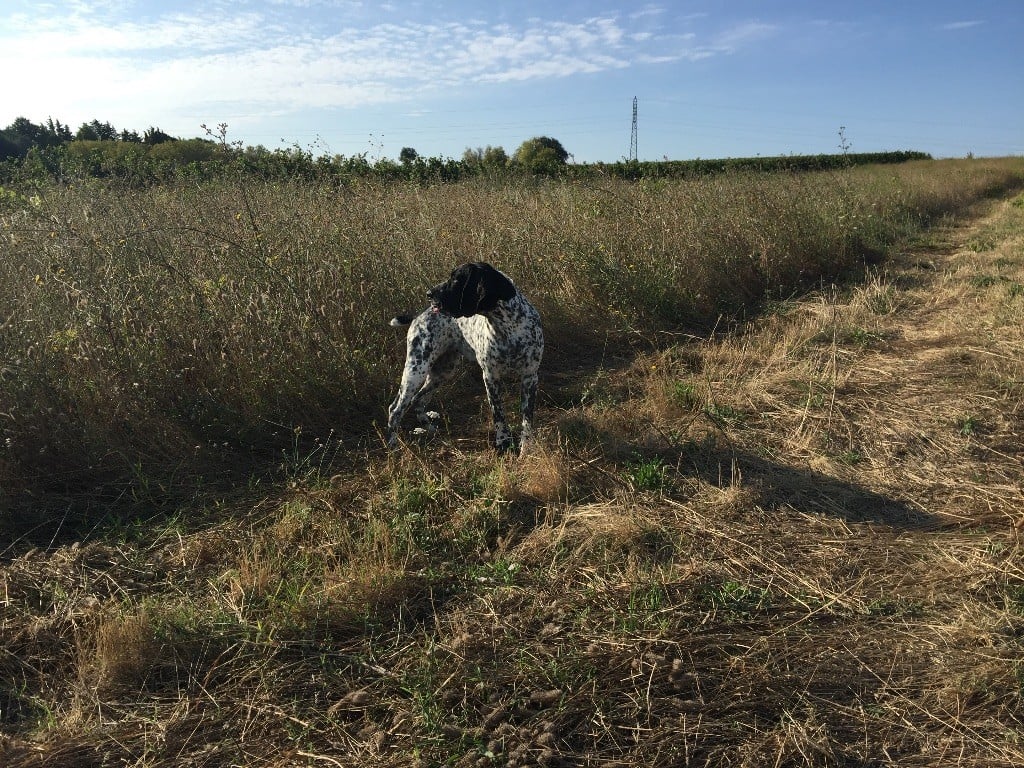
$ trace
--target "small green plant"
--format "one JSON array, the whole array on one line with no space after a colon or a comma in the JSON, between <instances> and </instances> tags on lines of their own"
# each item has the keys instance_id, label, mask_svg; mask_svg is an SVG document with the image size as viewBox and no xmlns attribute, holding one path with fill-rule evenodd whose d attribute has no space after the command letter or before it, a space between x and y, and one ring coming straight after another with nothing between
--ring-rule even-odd
<instances>
[{"instance_id":1,"label":"small green plant","mask_svg":"<svg viewBox=\"0 0 1024 768\"><path fill-rule=\"evenodd\" d=\"M969 241L966 245L968 249L976 253L980 253L990 251L994 249L996 245L995 241L989 237L978 237Z\"/></svg>"},{"instance_id":2,"label":"small green plant","mask_svg":"<svg viewBox=\"0 0 1024 768\"><path fill-rule=\"evenodd\" d=\"M879 338L877 335L863 328L858 327L850 330L849 337L850 341L859 346L863 347L867 347L874 341Z\"/></svg>"},{"instance_id":3,"label":"small green plant","mask_svg":"<svg viewBox=\"0 0 1024 768\"><path fill-rule=\"evenodd\" d=\"M700 398L695 385L689 382L678 381L680 382L674 382L670 385L669 394L670 400L679 407L685 410L692 410L698 406L700 402Z\"/></svg>"},{"instance_id":4,"label":"small green plant","mask_svg":"<svg viewBox=\"0 0 1024 768\"><path fill-rule=\"evenodd\" d=\"M975 288L988 288L1000 282L1006 281L1005 277L993 275L984 274L982 275L977 275L971 278L970 281L971 286Z\"/></svg>"},{"instance_id":5,"label":"small green plant","mask_svg":"<svg viewBox=\"0 0 1024 768\"><path fill-rule=\"evenodd\" d=\"M790 299L782 299L780 300L768 300L765 304L764 309L764 313L771 316L784 317L790 313L796 305L796 302Z\"/></svg>"},{"instance_id":6,"label":"small green plant","mask_svg":"<svg viewBox=\"0 0 1024 768\"><path fill-rule=\"evenodd\" d=\"M666 595L661 585L652 585L638 585L631 588L626 603L624 611L617 619L616 624L622 631L635 632L667 626L667 617L662 615L666 602Z\"/></svg>"},{"instance_id":7,"label":"small green plant","mask_svg":"<svg viewBox=\"0 0 1024 768\"><path fill-rule=\"evenodd\" d=\"M318 436L304 440L302 427L297 425L291 431L292 435L291 446L281 449L281 461L280 468L285 477L294 482L301 481L326 480L332 462L336 457L341 447L340 441L335 440L333 429L325 439Z\"/></svg>"},{"instance_id":8,"label":"small green plant","mask_svg":"<svg viewBox=\"0 0 1024 768\"><path fill-rule=\"evenodd\" d=\"M892 314L896 308L897 292L893 286L885 286L871 292L866 300L866 306L873 314L880 315L885 315Z\"/></svg>"},{"instance_id":9,"label":"small green plant","mask_svg":"<svg viewBox=\"0 0 1024 768\"><path fill-rule=\"evenodd\" d=\"M496 585L505 587L510 586L515 582L515 577L520 568L518 563L500 557L492 561L471 567L468 575L476 581L482 584Z\"/></svg>"},{"instance_id":10,"label":"small green plant","mask_svg":"<svg viewBox=\"0 0 1024 768\"><path fill-rule=\"evenodd\" d=\"M830 389L828 383L812 379L808 381L797 380L790 383L800 394L804 407L815 408L820 408L825 406L828 402L828 396Z\"/></svg>"},{"instance_id":11,"label":"small green plant","mask_svg":"<svg viewBox=\"0 0 1024 768\"><path fill-rule=\"evenodd\" d=\"M743 412L731 406L722 404L712 403L707 407L706 412L711 419L717 424L721 426L728 425L739 425L746 421L747 415Z\"/></svg>"},{"instance_id":12,"label":"small green plant","mask_svg":"<svg viewBox=\"0 0 1024 768\"><path fill-rule=\"evenodd\" d=\"M1024 585L1020 584L1009 585L1006 589L1006 599L1008 608L1017 615L1024 615Z\"/></svg>"},{"instance_id":13,"label":"small green plant","mask_svg":"<svg viewBox=\"0 0 1024 768\"><path fill-rule=\"evenodd\" d=\"M959 434L963 436L970 437L977 434L979 427L979 422L973 415L967 415L959 420L958 425Z\"/></svg>"},{"instance_id":14,"label":"small green plant","mask_svg":"<svg viewBox=\"0 0 1024 768\"><path fill-rule=\"evenodd\" d=\"M862 327L858 326L853 326L845 329L839 334L838 339L841 343L858 347L862 349L866 349L886 340L885 334Z\"/></svg>"},{"instance_id":15,"label":"small green plant","mask_svg":"<svg viewBox=\"0 0 1024 768\"><path fill-rule=\"evenodd\" d=\"M432 654L426 654L418 666L406 671L401 678L400 686L407 694L413 709L421 721L425 732L433 736L439 736L445 719L444 706L438 696L438 686L436 664Z\"/></svg>"},{"instance_id":16,"label":"small green plant","mask_svg":"<svg viewBox=\"0 0 1024 768\"><path fill-rule=\"evenodd\" d=\"M727 619L740 620L748 619L755 613L763 611L770 603L770 592L766 589L747 585L737 581L728 580L719 584L710 586L705 590L701 601L705 609L723 614Z\"/></svg>"},{"instance_id":17,"label":"small green plant","mask_svg":"<svg viewBox=\"0 0 1024 768\"><path fill-rule=\"evenodd\" d=\"M631 486L637 491L658 491L663 488L665 481L666 467L660 457L654 457L650 459L644 459L638 456L635 460L628 464L626 470L626 478Z\"/></svg>"},{"instance_id":18,"label":"small green plant","mask_svg":"<svg viewBox=\"0 0 1024 768\"><path fill-rule=\"evenodd\" d=\"M841 453L836 458L842 463L849 466L854 466L864 461L865 457L857 451L853 450L849 450Z\"/></svg>"},{"instance_id":19,"label":"small green plant","mask_svg":"<svg viewBox=\"0 0 1024 768\"><path fill-rule=\"evenodd\" d=\"M397 514L404 515L420 516L429 512L440 498L446 489L443 483L428 478L412 479L405 477L400 477L392 486L391 493L394 504L394 510Z\"/></svg>"}]
</instances>

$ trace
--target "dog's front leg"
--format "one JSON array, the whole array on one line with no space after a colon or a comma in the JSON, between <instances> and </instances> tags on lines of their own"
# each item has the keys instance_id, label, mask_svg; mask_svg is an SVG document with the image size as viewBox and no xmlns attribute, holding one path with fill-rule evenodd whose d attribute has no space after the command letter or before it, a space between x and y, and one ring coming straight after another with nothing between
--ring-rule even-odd
<instances>
[{"instance_id":1,"label":"dog's front leg","mask_svg":"<svg viewBox=\"0 0 1024 768\"><path fill-rule=\"evenodd\" d=\"M538 382L538 374L532 374L523 377L521 384L521 411L522 429L520 443L520 456L526 455L533 440L533 430L532 426L534 415Z\"/></svg>"},{"instance_id":2,"label":"dog's front leg","mask_svg":"<svg viewBox=\"0 0 1024 768\"><path fill-rule=\"evenodd\" d=\"M502 402L502 388L500 380L485 369L483 377L486 394L492 413L495 432L495 450L500 454L508 452L513 446L512 434L507 423Z\"/></svg>"}]
</instances>

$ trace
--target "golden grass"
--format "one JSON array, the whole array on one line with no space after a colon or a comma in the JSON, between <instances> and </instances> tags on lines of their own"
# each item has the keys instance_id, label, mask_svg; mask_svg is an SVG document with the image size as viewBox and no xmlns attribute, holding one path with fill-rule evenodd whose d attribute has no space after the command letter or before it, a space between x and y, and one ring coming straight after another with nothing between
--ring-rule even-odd
<instances>
[{"instance_id":1,"label":"golden grass","mask_svg":"<svg viewBox=\"0 0 1024 768\"><path fill-rule=\"evenodd\" d=\"M282 451L305 457L328 439L350 446L371 444L401 361L402 340L385 322L394 312L421 307L424 290L463 256L491 258L521 282L547 318L549 371L572 370L584 358L649 337L659 345L675 334L729 322L760 305L879 258L894 240L1020 178L1019 161L930 162L820 174L723 176L697 181L490 184L483 182L427 187L362 183L342 188L240 179L122 191L83 182L42 190L36 201L0 211L0 239L7 255L0 269L4 369L0 393L7 418L0 471L7 489L53 490L57 509L68 494L81 501L83 488L103 489L90 500L101 507L127 495L151 504L172 488L187 496L215 477L265 465Z\"/></svg>"},{"instance_id":2,"label":"golden grass","mask_svg":"<svg viewBox=\"0 0 1024 768\"><path fill-rule=\"evenodd\" d=\"M145 501L173 491L155 484L134 505L141 519L92 520L81 545L67 544L54 524L10 546L0 570L0 711L0 762L9 766L170 765L898 765L1010 766L1024 763L1022 636L1024 625L1020 411L1024 337L1024 206L1006 201L986 203L968 222L901 243L890 260L855 279L779 301L745 325L700 337L608 325L608 347L554 351L542 403L539 449L522 463L495 457L486 449L482 411L454 414L435 440L386 455L373 440L290 432L277 470L157 513ZM525 228L538 227L563 189L500 191L531 212ZM562 288L532 284L544 302Z\"/></svg>"}]
</instances>

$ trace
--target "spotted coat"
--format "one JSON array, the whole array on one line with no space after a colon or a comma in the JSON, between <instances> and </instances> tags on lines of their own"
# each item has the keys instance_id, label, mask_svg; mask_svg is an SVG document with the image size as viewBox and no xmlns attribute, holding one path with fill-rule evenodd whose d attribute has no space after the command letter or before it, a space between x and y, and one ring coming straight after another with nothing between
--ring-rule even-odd
<instances>
[{"instance_id":1,"label":"spotted coat","mask_svg":"<svg viewBox=\"0 0 1024 768\"><path fill-rule=\"evenodd\" d=\"M431 305L417 316L399 316L391 320L393 326L408 325L406 361L399 390L388 411L388 439L395 446L400 422L410 407L414 406L419 421L430 432L439 416L426 408L436 387L452 377L462 360L471 360L479 364L494 423L496 448L500 453L512 450L513 436L506 419L502 401L507 381L515 382L520 392L522 428L520 450L525 453L533 438L532 425L544 339L539 313L506 275L485 262L474 262L456 268L447 281L427 291Z\"/></svg>"}]
</instances>

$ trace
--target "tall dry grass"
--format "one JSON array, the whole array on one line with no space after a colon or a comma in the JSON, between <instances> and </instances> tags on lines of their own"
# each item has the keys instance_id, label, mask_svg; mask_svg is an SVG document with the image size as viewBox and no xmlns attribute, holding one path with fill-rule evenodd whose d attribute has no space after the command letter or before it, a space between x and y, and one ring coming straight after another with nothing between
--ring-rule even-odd
<instances>
[{"instance_id":1,"label":"tall dry grass","mask_svg":"<svg viewBox=\"0 0 1024 768\"><path fill-rule=\"evenodd\" d=\"M53 523L37 548L7 543L0 562L0 763L11 768L192 765L645 766L1014 766L1023 763L1024 570L1021 566L1020 416L1024 303L1023 199L990 206L986 225L936 231L863 281L831 284L791 301L775 302L737 333L659 346L657 331L681 327L652 303L629 312L618 296L547 256L539 233L559 233L558 205L608 199L609 191L544 186L534 189L400 189L382 194L374 211L393 224L463 192L465 205L487 223L501 199L523 215L526 246L498 255L541 303L557 340L586 340L580 314L607 343L609 365L554 345L539 448L522 462L494 458L480 440L448 437L398 452L350 451L293 434L282 475L172 506L173 514L100 521L74 544L52 540ZM422 281L449 267L444 252L420 263L410 258L423 244L405 244L393 271L396 293L417 302ZM578 242L638 242L662 225L634 222L639 235L609 216L604 229L574 228ZM254 387L231 395L254 404L233 426L260 423L274 402ZM614 187L622 199L690 200L672 186L659 190ZM170 474L143 473L156 503ZM201 371L211 381L231 370L210 355ZM315 391L303 406L337 427ZM358 381L349 385L373 404L387 398ZM160 310L169 314L192 296L181 288ZM280 338L300 339L296 327L263 325ZM850 265L862 258L867 240L849 246ZM638 340L653 350L627 356L624 347ZM175 263L199 281L198 260ZM949 211L940 205L893 224ZM368 321L383 344L401 345ZM148 446L160 436L124 434ZM505 223L494 242L519 231ZM238 311L208 303L226 319Z\"/></svg>"},{"instance_id":2,"label":"tall dry grass","mask_svg":"<svg viewBox=\"0 0 1024 768\"><path fill-rule=\"evenodd\" d=\"M462 258L490 258L528 290L546 318L550 363L617 333L690 330L739 316L765 301L880 257L894 240L1021 179L1021 162L1012 160L912 163L836 173L720 176L696 181L489 184L483 181L428 187L363 182L338 188L240 179L123 191L84 181L45 189L31 200L6 198L0 215L1 411L0 481L6 503L17 502L28 489L52 491L61 509L66 499L165 498L169 488L194 488L185 478L202 475L202 480L276 460L283 449L309 449L311 440L371 443L400 366L403 344L386 322L393 312L421 307L425 290Z\"/></svg>"}]
</instances>

